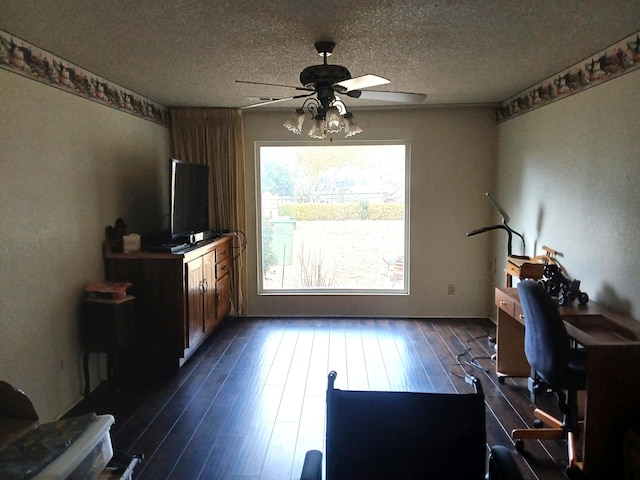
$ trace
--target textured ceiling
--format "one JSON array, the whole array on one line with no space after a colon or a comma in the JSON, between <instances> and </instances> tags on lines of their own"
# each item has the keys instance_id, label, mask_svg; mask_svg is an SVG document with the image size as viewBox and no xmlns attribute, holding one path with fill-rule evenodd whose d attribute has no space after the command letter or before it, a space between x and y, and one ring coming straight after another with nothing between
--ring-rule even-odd
<instances>
[{"instance_id":1,"label":"textured ceiling","mask_svg":"<svg viewBox=\"0 0 640 480\"><path fill-rule=\"evenodd\" d=\"M0 0L0 28L87 70L166 106L205 106L238 107L253 103L248 97L285 97L297 93L287 88L237 84L235 79L299 86L299 73L305 66L322 63L313 46L319 40L333 40L338 46L328 62L344 65L356 76L371 73L390 79L392 83L375 89L429 94L425 104L492 104L503 100L601 50L640 29L640 0L452 0L432 1L380 0L372 1L352 0L313 2L294 0L203 1L193 0ZM373 105L362 100L346 100L347 105Z\"/></svg>"}]
</instances>

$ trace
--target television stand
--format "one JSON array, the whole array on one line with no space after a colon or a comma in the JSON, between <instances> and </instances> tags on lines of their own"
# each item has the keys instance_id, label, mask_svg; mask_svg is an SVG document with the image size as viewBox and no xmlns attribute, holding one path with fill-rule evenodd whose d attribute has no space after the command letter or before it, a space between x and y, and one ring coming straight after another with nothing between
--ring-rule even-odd
<instances>
[{"instance_id":1,"label":"television stand","mask_svg":"<svg viewBox=\"0 0 640 480\"><path fill-rule=\"evenodd\" d=\"M140 366L155 366L180 367L219 325L231 310L231 236L224 237L195 246L185 245L179 252L156 252L116 253L105 250L105 274L107 281L127 281L132 283L131 292L136 299L136 344Z\"/></svg>"}]
</instances>

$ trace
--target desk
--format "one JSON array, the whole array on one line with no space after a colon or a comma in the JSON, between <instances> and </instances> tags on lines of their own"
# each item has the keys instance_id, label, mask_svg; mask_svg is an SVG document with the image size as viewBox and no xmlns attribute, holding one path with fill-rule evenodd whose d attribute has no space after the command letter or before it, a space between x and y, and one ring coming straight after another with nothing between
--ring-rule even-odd
<instances>
[{"instance_id":1,"label":"desk","mask_svg":"<svg viewBox=\"0 0 640 480\"><path fill-rule=\"evenodd\" d=\"M565 305L559 309L569 335L574 341L587 349L587 390L585 396L584 433L581 437L583 468L590 478L623 478L622 469L623 440L631 418L637 417L640 404L640 323L627 316L615 313L596 303L591 302L586 305ZM529 377L531 369L524 352L524 318L516 288L495 288L495 301L497 308L497 347L496 370L498 377Z\"/></svg>"}]
</instances>

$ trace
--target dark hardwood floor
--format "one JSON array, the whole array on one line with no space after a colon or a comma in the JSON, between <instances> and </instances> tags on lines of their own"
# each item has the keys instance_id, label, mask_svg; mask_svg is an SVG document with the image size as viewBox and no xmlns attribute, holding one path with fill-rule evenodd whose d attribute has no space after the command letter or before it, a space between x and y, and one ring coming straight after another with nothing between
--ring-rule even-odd
<instances>
[{"instance_id":1,"label":"dark hardwood floor","mask_svg":"<svg viewBox=\"0 0 640 480\"><path fill-rule=\"evenodd\" d=\"M323 448L326 382L329 370L338 371L336 388L440 392L469 392L471 388L461 377L466 372L481 379L486 399L487 425L487 444L504 444L513 449L509 434L511 429L533 423L533 407L528 398L525 379L507 379L503 385L498 382L490 356L495 351L487 336L496 334L494 325L489 320L323 319L229 319L178 372L164 373L150 370L137 372L119 395L112 395L104 383L68 414L90 411L113 414L117 420L111 431L114 448L120 451L145 454L145 462L135 470L134 480L189 479L298 479L306 450ZM543 442L528 441L524 455L515 454L526 479L564 479L565 442L552 440Z\"/></svg>"}]
</instances>

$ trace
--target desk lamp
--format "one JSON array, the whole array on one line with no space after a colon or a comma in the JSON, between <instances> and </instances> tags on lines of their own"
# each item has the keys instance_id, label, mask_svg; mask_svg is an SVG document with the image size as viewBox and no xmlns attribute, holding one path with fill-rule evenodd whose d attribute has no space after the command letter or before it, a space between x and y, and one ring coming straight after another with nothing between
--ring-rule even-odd
<instances>
[{"instance_id":1,"label":"desk lamp","mask_svg":"<svg viewBox=\"0 0 640 480\"><path fill-rule=\"evenodd\" d=\"M502 217L502 223L476 229L466 233L466 236L471 236L498 229L502 229L506 231L508 235L507 252L507 258L512 255L512 239L514 234L522 239L523 247L523 251L525 243L523 235L512 229L508 224L509 220L509 216L492 195L488 192L485 194L492 205ZM508 273L506 278L507 287L512 287L512 282L511 277Z\"/></svg>"}]
</instances>

